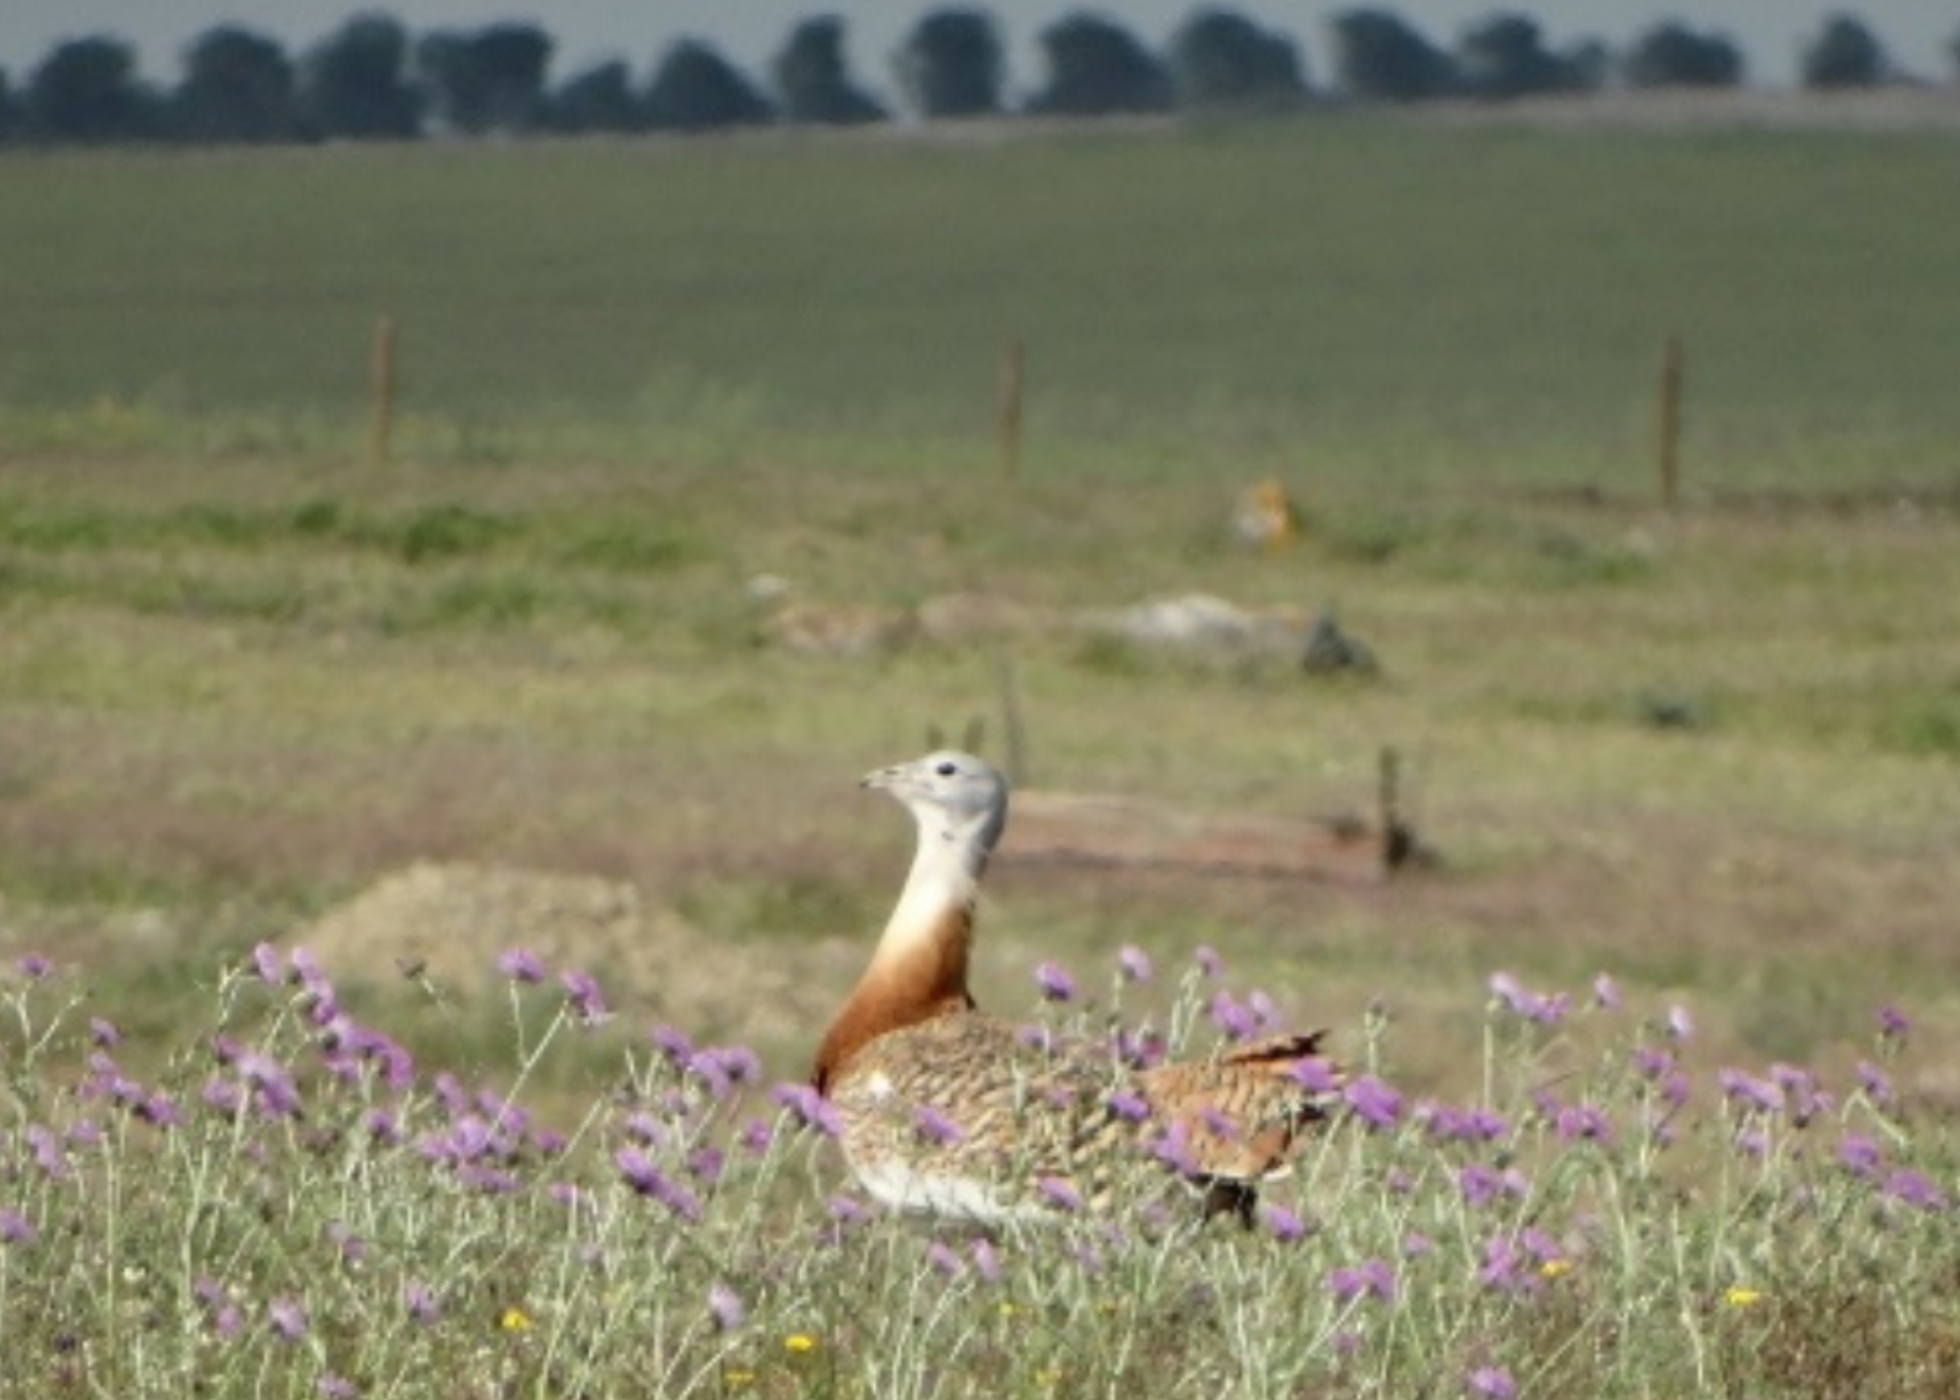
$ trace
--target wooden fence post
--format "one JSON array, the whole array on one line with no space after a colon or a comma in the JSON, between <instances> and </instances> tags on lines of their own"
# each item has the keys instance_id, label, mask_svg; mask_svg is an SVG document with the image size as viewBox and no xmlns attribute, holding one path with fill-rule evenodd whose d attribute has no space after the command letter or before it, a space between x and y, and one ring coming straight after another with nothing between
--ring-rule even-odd
<instances>
[{"instance_id":1,"label":"wooden fence post","mask_svg":"<svg viewBox=\"0 0 1960 1400\"><path fill-rule=\"evenodd\" d=\"M1678 336L1669 335L1664 343L1659 376L1657 437L1657 465L1661 503L1668 512L1677 509L1679 497L1679 445L1683 372L1683 354Z\"/></svg>"},{"instance_id":2,"label":"wooden fence post","mask_svg":"<svg viewBox=\"0 0 1960 1400\"><path fill-rule=\"evenodd\" d=\"M369 428L368 457L371 465L384 465L390 460L396 387L396 336L394 320L383 314L376 322L370 346L370 366L371 415Z\"/></svg>"},{"instance_id":3,"label":"wooden fence post","mask_svg":"<svg viewBox=\"0 0 1960 1400\"><path fill-rule=\"evenodd\" d=\"M1020 338L1013 338L1003 346L999 363L997 425L1002 471L1007 480L1018 478L1021 447L1024 367L1024 349Z\"/></svg>"}]
</instances>

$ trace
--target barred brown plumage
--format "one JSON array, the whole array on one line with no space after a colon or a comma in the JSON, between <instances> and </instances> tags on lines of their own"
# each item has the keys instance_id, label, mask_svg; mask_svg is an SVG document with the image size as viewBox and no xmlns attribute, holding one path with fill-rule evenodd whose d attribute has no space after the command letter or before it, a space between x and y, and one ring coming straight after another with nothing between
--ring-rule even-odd
<instances>
[{"instance_id":1,"label":"barred brown plumage","mask_svg":"<svg viewBox=\"0 0 1960 1400\"><path fill-rule=\"evenodd\" d=\"M913 813L919 840L906 885L865 972L827 1031L817 1054L812 1080L837 1108L846 1159L865 1190L893 1209L968 1219L983 1224L1051 1218L1060 1210L1106 1210L1130 1181L1145 1193L1186 1182L1204 1192L1207 1211L1232 1210L1248 1221L1258 1183L1286 1175L1292 1148L1306 1126L1324 1117L1340 1072L1320 1059L1321 1032L1279 1035L1226 1048L1209 1058L1133 1069L1112 1046L1025 1032L976 1008L966 983L978 885L1008 815L1008 784L993 768L969 754L944 751L867 775L863 785L889 792Z\"/></svg>"}]
</instances>

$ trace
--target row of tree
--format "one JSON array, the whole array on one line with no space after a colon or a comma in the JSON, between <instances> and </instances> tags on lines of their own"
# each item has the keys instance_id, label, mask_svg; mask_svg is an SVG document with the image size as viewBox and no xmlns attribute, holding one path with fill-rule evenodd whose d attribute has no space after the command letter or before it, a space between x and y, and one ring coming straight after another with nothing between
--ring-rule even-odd
<instances>
[{"instance_id":1,"label":"row of tree","mask_svg":"<svg viewBox=\"0 0 1960 1400\"><path fill-rule=\"evenodd\" d=\"M848 70L843 19L827 14L794 25L760 85L707 44L687 39L671 44L642 82L623 61L607 61L554 84L549 79L554 40L536 23L510 23L413 35L389 14L357 14L295 59L273 39L234 24L212 28L188 46L179 83L163 90L141 80L132 46L110 35L69 40L54 47L17 87L0 70L0 138L60 144L168 140L227 143L559 132L699 131L772 122L847 125L887 120L893 113ZM1038 36L1048 71L1043 84L1010 108L1002 31L984 9L945 7L920 16L892 57L896 87L908 109L926 120L1006 113L1085 115L1298 106L1314 98L1302 52L1292 39L1227 8L1195 10L1157 53L1109 17L1085 11L1065 16ZM1439 47L1389 9L1359 8L1335 16L1327 30L1336 94L1350 100L1407 102L1451 96L1499 100L1535 94L1593 91L1616 82L1642 88L1735 86L1744 80L1744 56L1730 39L1676 22L1655 25L1618 53L1594 39L1552 50L1535 20L1520 13L1495 13L1467 27L1453 48ZM1870 87L1899 77L1879 41L1859 19L1840 14L1829 19L1803 53L1802 80L1812 88Z\"/></svg>"}]
</instances>

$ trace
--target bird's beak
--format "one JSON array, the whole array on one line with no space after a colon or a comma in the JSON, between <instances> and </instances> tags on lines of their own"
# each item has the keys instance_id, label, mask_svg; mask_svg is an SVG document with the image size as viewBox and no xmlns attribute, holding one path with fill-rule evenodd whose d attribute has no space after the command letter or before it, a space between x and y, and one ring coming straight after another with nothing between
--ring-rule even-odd
<instances>
[{"instance_id":1,"label":"bird's beak","mask_svg":"<svg viewBox=\"0 0 1960 1400\"><path fill-rule=\"evenodd\" d=\"M889 790L895 787L902 781L904 774L904 767L896 765L868 772L860 781L860 786L867 789Z\"/></svg>"}]
</instances>

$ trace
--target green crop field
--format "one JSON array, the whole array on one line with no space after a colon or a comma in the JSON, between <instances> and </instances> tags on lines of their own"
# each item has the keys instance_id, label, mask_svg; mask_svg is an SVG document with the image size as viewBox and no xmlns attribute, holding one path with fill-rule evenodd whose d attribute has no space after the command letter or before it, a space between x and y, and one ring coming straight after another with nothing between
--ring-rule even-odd
<instances>
[{"instance_id":1,"label":"green crop field","mask_svg":"<svg viewBox=\"0 0 1960 1400\"><path fill-rule=\"evenodd\" d=\"M978 721L1031 788L1126 795L1184 815L1369 813L1381 749L1400 751L1406 808L1442 863L1383 884L997 861L982 916L979 995L1007 1013L1032 1012L1039 959L1091 973L1129 944L1176 968L1199 946L1407 1094L1528 1106L1533 1093L1625 1090L1598 1059L1685 1007L1711 1107L1716 1066L1806 1065L1835 1090L1845 1119L1951 1192L1960 1045L1960 260L1952 255L1960 144L1949 136L1695 129L1642 132L1331 116L1272 125L247 152L0 154L0 984L0 1151L71 1110L91 1014L121 1028L120 1063L193 1099L213 1014L299 1056L305 1015L236 981L255 943L311 947L349 1006L442 1067L575 1124L652 1022L755 1047L770 1077L796 1078L896 893L910 834L855 778ZM963 1293L920 1325L1017 1394L1103 1394L1157 1375L1167 1393L1456 1395L1422 1377L1509 1367L1530 1394L1943 1394L1955 1368L1952 1215L1940 1210L1850 1342L1828 1324L1911 1232L1883 1210L1856 1248L1775 1250L1830 1154L1791 1129L1750 1189L1601 1158L1516 1214L1612 1207L1616 1237L1540 1260L1582 1280L1554 1307L1437 1304L1422 1323L1375 1326L1297 1253L1268 1303L1316 1318L1256 1385L1233 1322L1190 1301L1260 1259L1252 1240L1126 1270L1120 1326L1077 1356L1059 1319L1098 1296L1088 1271L1050 1295ZM756 1308L748 1333L658 1332L658 1354L566 1353L513 1278L570 1265L543 1218L397 1217L384 1181L369 1225L431 1268L460 1232L521 1242L453 1283L494 1336L359 1328L360 1288L308 1296L321 1323L288 1365L187 1343L174 1377L297 1395L350 1375L370 1393L928 1393L933 1359L904 1350L863 1383L878 1331L848 1307L798 1312L845 1277L812 1255L772 1274L739 1237L780 1203L772 1156L736 1222L656 1254L694 1289L728 1278ZM1378 654L1377 675L1309 677L1293 644L1142 641L1110 621L1141 602L1222 598L1291 638L1324 605ZM529 1035L513 1056L495 955L529 941L600 978L621 1024L602 1035ZM73 1361L56 1313L126 1321L131 1297L90 1284L82 1251L9 1393L172 1391L141 1359ZM1340 1249L1388 1254L1417 1223L1376 1181L1421 1146L1338 1137L1303 1175L1301 1211L1331 1191L1357 1211ZM1582 1000L1600 972L1624 989L1626 1029L1492 1027L1486 979L1498 970ZM1265 477L1285 483L1302 516L1291 548L1249 552L1230 537L1234 499ZM1656 499L1656 381L1667 338L1684 350L1679 504ZM1913 1018L1897 1117L1856 1079L1885 1003ZM922 1275L911 1235L879 1229L849 1257L900 1314ZM0 1314L39 1286L9 1261L9 1210L52 1241L60 1198L14 1194L0 1169ZM384 314L398 329L392 455L370 461L370 339ZM1025 428L1012 474L995 441L1000 359L1024 346ZM142 1259L192 1335L212 1304L163 1239ZM255 1226L235 1240L233 1294L299 1267ZM1749 1361L1773 1353L1842 1368L1861 1345L1885 1361L1878 1391ZM656 1277L558 1287L556 1308L604 1289L663 1319L685 1312ZM290 1183L331 1170L299 1133ZM839 1167L818 1151L788 1172L829 1184ZM433 1367L464 1389L383 1385ZM1642 1231L1679 1206L1680 1249ZM1723 1119L1688 1160L1721 1158ZM159 1149L193 1192L203 1167Z\"/></svg>"}]
</instances>

